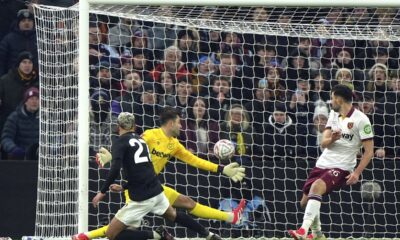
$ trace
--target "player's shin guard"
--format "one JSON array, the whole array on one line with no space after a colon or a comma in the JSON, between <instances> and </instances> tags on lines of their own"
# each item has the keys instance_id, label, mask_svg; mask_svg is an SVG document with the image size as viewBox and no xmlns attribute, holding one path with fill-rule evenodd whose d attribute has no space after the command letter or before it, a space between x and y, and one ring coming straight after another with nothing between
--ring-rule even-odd
<instances>
[{"instance_id":1,"label":"player's shin guard","mask_svg":"<svg viewBox=\"0 0 400 240\"><path fill-rule=\"evenodd\" d=\"M303 224L301 228L303 228L305 231L307 233L316 216L319 218L321 203L322 198L321 195L313 194L309 194L308 197L309 198L305 211L303 219Z\"/></svg>"},{"instance_id":2,"label":"player's shin guard","mask_svg":"<svg viewBox=\"0 0 400 240\"><path fill-rule=\"evenodd\" d=\"M202 237L207 237L210 233L206 228L194 220L194 219L187 215L183 213L177 212L176 219L175 217L175 222L197 233Z\"/></svg>"},{"instance_id":3,"label":"player's shin guard","mask_svg":"<svg viewBox=\"0 0 400 240\"><path fill-rule=\"evenodd\" d=\"M87 235L89 239L102 238L106 236L105 234L108 228L108 224L107 226L104 226L100 228L90 231L85 235Z\"/></svg>"},{"instance_id":4,"label":"player's shin guard","mask_svg":"<svg viewBox=\"0 0 400 240\"><path fill-rule=\"evenodd\" d=\"M133 239L138 240L142 240L153 239L154 236L152 231L145 231L131 230L125 229L116 236L114 240L131 240Z\"/></svg>"},{"instance_id":5,"label":"player's shin guard","mask_svg":"<svg viewBox=\"0 0 400 240\"><path fill-rule=\"evenodd\" d=\"M189 213L197 217L205 219L213 219L218 220L225 221L229 222L229 213L212 208L198 203L196 203L196 206L192 209L193 210Z\"/></svg>"}]
</instances>

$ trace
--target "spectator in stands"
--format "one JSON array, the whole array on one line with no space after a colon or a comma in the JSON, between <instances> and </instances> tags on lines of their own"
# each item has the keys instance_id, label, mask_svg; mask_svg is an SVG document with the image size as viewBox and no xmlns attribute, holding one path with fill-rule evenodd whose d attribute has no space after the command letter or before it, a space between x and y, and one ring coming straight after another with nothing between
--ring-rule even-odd
<instances>
[{"instance_id":1,"label":"spectator in stands","mask_svg":"<svg viewBox=\"0 0 400 240\"><path fill-rule=\"evenodd\" d=\"M224 53L220 55L220 63L216 75L218 75L229 79L231 88L231 97L239 101L240 100L247 102L252 99L253 80L249 78L241 76L241 72L238 69L238 61L236 57L232 54Z\"/></svg>"},{"instance_id":2,"label":"spectator in stands","mask_svg":"<svg viewBox=\"0 0 400 240\"><path fill-rule=\"evenodd\" d=\"M120 75L119 77L123 79L125 76L134 70L133 65L133 60L131 55L125 54L123 55L121 55L120 60L121 60Z\"/></svg>"},{"instance_id":3,"label":"spectator in stands","mask_svg":"<svg viewBox=\"0 0 400 240\"><path fill-rule=\"evenodd\" d=\"M119 53L113 48L111 46L106 44L102 42L102 34L98 25L96 24L91 24L89 28L89 64L93 66L97 65L100 62L109 62L107 63L111 65L111 64L118 65L120 64L119 55Z\"/></svg>"},{"instance_id":4,"label":"spectator in stands","mask_svg":"<svg viewBox=\"0 0 400 240\"><path fill-rule=\"evenodd\" d=\"M17 107L23 99L23 95L25 90L33 86L39 87L39 83L38 78L36 73L33 69L33 63L34 59L33 55L29 52L21 52L18 56L16 65L14 68L10 69L8 73L0 78L0 132L3 128L3 126L7 118Z\"/></svg>"},{"instance_id":5,"label":"spectator in stands","mask_svg":"<svg viewBox=\"0 0 400 240\"><path fill-rule=\"evenodd\" d=\"M118 24L110 28L108 33L109 43L112 47L117 48L118 48L127 44L131 41L131 37L134 33L137 30L138 26L135 20L128 18L122 18L122 17L118 19L120 20Z\"/></svg>"},{"instance_id":6,"label":"spectator in stands","mask_svg":"<svg viewBox=\"0 0 400 240\"><path fill-rule=\"evenodd\" d=\"M150 73L151 78L156 82L160 82L160 78L162 73L164 72L168 72L168 73L173 75L174 79L177 79L183 76L189 75L188 74L188 72L186 68L186 64L182 62L182 52L178 48L174 46L171 46L164 50L164 60L155 67Z\"/></svg>"},{"instance_id":7,"label":"spectator in stands","mask_svg":"<svg viewBox=\"0 0 400 240\"><path fill-rule=\"evenodd\" d=\"M154 23L151 27L148 32L148 36L151 40L149 43L149 48L153 50L155 55L156 59L164 59L164 50L168 47L173 45L178 33L182 28L178 26L172 24L164 23ZM173 15L171 6L161 6L159 11L162 16L169 16Z\"/></svg>"},{"instance_id":8,"label":"spectator in stands","mask_svg":"<svg viewBox=\"0 0 400 240\"><path fill-rule=\"evenodd\" d=\"M258 87L254 90L255 92L255 99L245 105L247 111L251 113L251 120L253 127L255 133L262 133L263 131L262 125L267 122L269 117L272 113L274 109L274 103L271 99L271 93L268 87L268 83L266 79L261 79L258 83Z\"/></svg>"},{"instance_id":9,"label":"spectator in stands","mask_svg":"<svg viewBox=\"0 0 400 240\"><path fill-rule=\"evenodd\" d=\"M383 106L380 106L383 111L388 115L386 116L394 117L398 114L400 113L400 70L392 70L390 74L390 78L391 86L390 91L388 91L385 95L385 97L380 99L376 100L377 103L383 103Z\"/></svg>"},{"instance_id":10,"label":"spectator in stands","mask_svg":"<svg viewBox=\"0 0 400 240\"><path fill-rule=\"evenodd\" d=\"M395 151L394 150L395 133L394 122L390 122L388 117L384 117L384 112L380 109L375 106L375 102L373 94L369 93L365 93L363 97L363 101L359 105L362 112L367 115L373 127L374 134L374 138L375 156L379 158L383 158L387 155L393 156Z\"/></svg>"},{"instance_id":11,"label":"spectator in stands","mask_svg":"<svg viewBox=\"0 0 400 240\"><path fill-rule=\"evenodd\" d=\"M296 140L296 129L294 124L291 118L287 113L286 107L284 103L280 102L275 102L274 110L273 114L269 117L267 122L264 124L263 145L263 154L267 160L271 159L280 161L281 160L287 160L296 156L295 146L297 145Z\"/></svg>"},{"instance_id":12,"label":"spectator in stands","mask_svg":"<svg viewBox=\"0 0 400 240\"><path fill-rule=\"evenodd\" d=\"M192 72L193 80L193 91L194 95L203 96L205 96L209 94L208 90L211 80L211 75L216 71L214 61L210 58L212 57L205 56L201 56L197 65L193 68Z\"/></svg>"},{"instance_id":13,"label":"spectator in stands","mask_svg":"<svg viewBox=\"0 0 400 240\"><path fill-rule=\"evenodd\" d=\"M287 78L286 85L288 90L294 91L297 85L297 80L300 79L308 80L310 78L309 71L310 71L308 62L308 58L306 55L293 52L287 59L287 70L286 68Z\"/></svg>"},{"instance_id":14,"label":"spectator in stands","mask_svg":"<svg viewBox=\"0 0 400 240\"><path fill-rule=\"evenodd\" d=\"M123 86L123 90L121 96L119 96L112 100L112 112L113 116L117 116L123 111L120 109L127 108L121 106L126 104L130 105L135 102L139 101L143 91L142 86L143 81L142 80L139 73L135 72L130 72L132 73L128 73L122 81Z\"/></svg>"},{"instance_id":15,"label":"spectator in stands","mask_svg":"<svg viewBox=\"0 0 400 240\"><path fill-rule=\"evenodd\" d=\"M262 79L262 78L266 77L266 69L268 68L272 68L276 67L280 65L277 59L275 47L266 45L258 45L256 48L256 53L254 57L255 61L254 68L251 70L254 71L254 77L258 79Z\"/></svg>"},{"instance_id":16,"label":"spectator in stands","mask_svg":"<svg viewBox=\"0 0 400 240\"><path fill-rule=\"evenodd\" d=\"M345 45L345 41L341 39L334 39L318 38L314 38L312 41L312 46L311 55L319 59L323 68L330 68L332 63L332 59L334 56L334 50L337 48L341 48ZM322 24L330 24L327 22L322 20Z\"/></svg>"},{"instance_id":17,"label":"spectator in stands","mask_svg":"<svg viewBox=\"0 0 400 240\"><path fill-rule=\"evenodd\" d=\"M369 40L363 48L359 49L357 56L355 60L355 65L360 69L370 69L373 65L377 63L381 63L385 65L389 68L394 69L398 68L399 64L399 52L398 47L394 47L394 42L373 40ZM377 35L383 35L382 38L383 38L388 34L384 30L380 30L375 33Z\"/></svg>"},{"instance_id":18,"label":"spectator in stands","mask_svg":"<svg viewBox=\"0 0 400 240\"><path fill-rule=\"evenodd\" d=\"M311 83L311 89L309 94L310 96L310 101L315 102L319 101L317 100L322 100L323 102L327 102L330 98L330 91L329 93L330 88L330 84L326 79L326 78L323 73L319 73L314 76Z\"/></svg>"},{"instance_id":19,"label":"spectator in stands","mask_svg":"<svg viewBox=\"0 0 400 240\"><path fill-rule=\"evenodd\" d=\"M190 106L188 110L188 116L187 120L181 119L182 127L179 140L184 143L187 149L193 153L203 158L207 159L209 154L213 154L213 149L214 145L218 140L219 127L217 122L209 119L208 114L208 108L207 103L204 99L199 97L191 101Z\"/></svg>"},{"instance_id":20,"label":"spectator in stands","mask_svg":"<svg viewBox=\"0 0 400 240\"><path fill-rule=\"evenodd\" d=\"M104 90L109 93L110 98L114 99L119 96L120 96L120 90L121 88L119 80L113 79L111 73L111 67L109 63L105 61L102 61L97 65L95 71L94 69L95 75L94 77L90 77L90 86L91 90L98 88L100 88Z\"/></svg>"},{"instance_id":21,"label":"spectator in stands","mask_svg":"<svg viewBox=\"0 0 400 240\"><path fill-rule=\"evenodd\" d=\"M321 101L317 101L315 104L315 108L313 118L313 127L311 133L307 136L306 140L307 150L307 156L313 159L317 159L317 157L321 154L323 150L320 146L320 145L322 138L323 132L325 129L327 123L328 117L328 108L325 102Z\"/></svg>"},{"instance_id":22,"label":"spectator in stands","mask_svg":"<svg viewBox=\"0 0 400 240\"><path fill-rule=\"evenodd\" d=\"M367 82L366 87L366 91L375 93L374 94L374 98L375 100L384 98L386 92L390 86L388 84L388 70L386 66L382 64L378 63L377 63L369 70L368 75L370 80Z\"/></svg>"},{"instance_id":23,"label":"spectator in stands","mask_svg":"<svg viewBox=\"0 0 400 240\"><path fill-rule=\"evenodd\" d=\"M142 30L136 30L132 36L130 42L121 48L120 52L124 54L131 55L131 56L138 55L141 53L146 60L145 64L142 68L144 71L144 69L149 70L154 68L153 61L154 63L154 56L152 50L149 49L148 44L148 39L147 32Z\"/></svg>"},{"instance_id":24,"label":"spectator in stands","mask_svg":"<svg viewBox=\"0 0 400 240\"><path fill-rule=\"evenodd\" d=\"M231 83L229 79L230 78L222 77L216 77L213 81L210 95L208 96L210 109L209 112L211 118L217 121L221 121L230 107L230 105L237 102L236 100L231 98Z\"/></svg>"},{"instance_id":25,"label":"spectator in stands","mask_svg":"<svg viewBox=\"0 0 400 240\"><path fill-rule=\"evenodd\" d=\"M9 160L21 160L25 159L25 154L33 150L38 147L39 137L39 90L35 87L31 87L26 90L23 97L23 103L12 113L10 115L5 123L1 138L1 143L2 147L7 154Z\"/></svg>"},{"instance_id":26,"label":"spectator in stands","mask_svg":"<svg viewBox=\"0 0 400 240\"><path fill-rule=\"evenodd\" d=\"M334 58L335 56L333 63L331 64L333 68L337 69L340 68L354 69L355 68L353 60L353 52L351 49L347 48L335 48L334 51Z\"/></svg>"},{"instance_id":27,"label":"spectator in stands","mask_svg":"<svg viewBox=\"0 0 400 240\"><path fill-rule=\"evenodd\" d=\"M145 130L153 128L157 126L158 120L159 110L159 106L157 103L157 98L155 92L154 83L147 82L143 82L142 87L143 91L141 93L140 99L137 101L131 102L133 101L121 101L121 112L129 112L134 114L137 128L136 129L136 133L139 134L143 133Z\"/></svg>"},{"instance_id":28,"label":"spectator in stands","mask_svg":"<svg viewBox=\"0 0 400 240\"><path fill-rule=\"evenodd\" d=\"M233 55L236 60L236 64L245 67L249 67L253 65L253 63L252 59L253 53L251 49L246 48L243 42L242 36L237 33L233 32L222 32L221 37L222 35L222 40L220 46L220 53L230 54Z\"/></svg>"},{"instance_id":29,"label":"spectator in stands","mask_svg":"<svg viewBox=\"0 0 400 240\"><path fill-rule=\"evenodd\" d=\"M282 101L283 102L287 100L287 92L288 92L285 85L285 81L282 78L283 74L281 70L278 68L267 68L266 70L267 74L266 78L268 85L268 90L270 91L271 99L272 100L278 101Z\"/></svg>"},{"instance_id":30,"label":"spectator in stands","mask_svg":"<svg viewBox=\"0 0 400 240\"><path fill-rule=\"evenodd\" d=\"M203 53L208 53L215 54L219 52L221 39L221 33L220 31L214 30L204 29L206 30L199 30L200 42L200 52Z\"/></svg>"},{"instance_id":31,"label":"spectator in stands","mask_svg":"<svg viewBox=\"0 0 400 240\"><path fill-rule=\"evenodd\" d=\"M199 49L199 33L194 29L184 29L179 31L177 37L178 37L175 43L175 46L179 48L181 50L182 54L182 62L183 62L187 64L186 68L187 68L189 72L191 72L196 63L199 62L199 55L198 57Z\"/></svg>"},{"instance_id":32,"label":"spectator in stands","mask_svg":"<svg viewBox=\"0 0 400 240\"><path fill-rule=\"evenodd\" d=\"M23 9L17 12L17 23L15 28L9 33L4 37L0 43L0 76L5 74L12 68L17 64L18 59L18 55L23 51L27 51L31 52L32 56L32 60L36 69L37 63L37 45L36 32L34 26L34 15L26 9Z\"/></svg>"},{"instance_id":33,"label":"spectator in stands","mask_svg":"<svg viewBox=\"0 0 400 240\"><path fill-rule=\"evenodd\" d=\"M2 19L2 21L0 21L0 41L11 31L12 25L15 21L15 18L19 10L26 8L26 6L23 2L12 0L4 0L0 1L0 15Z\"/></svg>"},{"instance_id":34,"label":"spectator in stands","mask_svg":"<svg viewBox=\"0 0 400 240\"><path fill-rule=\"evenodd\" d=\"M169 98L166 104L179 110L180 112L180 116L182 119L186 119L187 115L188 115L187 110L189 106L189 102L193 99L192 92L192 81L190 77L186 76L177 79L176 92L176 96L173 98Z\"/></svg>"},{"instance_id":35,"label":"spectator in stands","mask_svg":"<svg viewBox=\"0 0 400 240\"><path fill-rule=\"evenodd\" d=\"M225 120L220 126L219 139L227 139L233 142L235 147L235 155L234 159L241 164L243 162L247 162L247 163L258 156L262 156L259 151L260 145L255 143L252 134L253 134L253 130L250 123L248 114L243 106L239 104L233 104L225 115Z\"/></svg>"},{"instance_id":36,"label":"spectator in stands","mask_svg":"<svg viewBox=\"0 0 400 240\"><path fill-rule=\"evenodd\" d=\"M313 102L310 101L310 83L306 80L299 79L297 84L297 88L295 92L291 95L290 100L289 107L288 111L294 116L296 124L297 130L298 135L303 137L310 133L309 124L312 120L313 115L315 106Z\"/></svg>"},{"instance_id":37,"label":"spectator in stands","mask_svg":"<svg viewBox=\"0 0 400 240\"><path fill-rule=\"evenodd\" d=\"M356 89L353 83L353 73L350 69L346 68L339 68L335 73L334 79L337 81L332 84L334 85L338 84L342 84L348 86L350 89L359 91L360 92L364 91L363 90L363 86L358 86L358 89Z\"/></svg>"},{"instance_id":38,"label":"spectator in stands","mask_svg":"<svg viewBox=\"0 0 400 240\"><path fill-rule=\"evenodd\" d=\"M176 95L175 84L175 80L170 73L164 71L161 75L161 81L159 84L155 83L157 87L156 88L158 102L160 106L165 106L167 102L175 101L174 100L174 99Z\"/></svg>"},{"instance_id":39,"label":"spectator in stands","mask_svg":"<svg viewBox=\"0 0 400 240\"><path fill-rule=\"evenodd\" d=\"M364 72L360 70L355 68L354 60L353 56L353 52L351 49L347 48L337 48L334 51L335 58L333 63L332 61L332 68L331 75L337 80L338 80L336 76L340 76L338 73L339 69L348 69L350 73L352 76L352 81L354 86L354 90L361 92L364 91L363 85L365 80Z\"/></svg>"},{"instance_id":40,"label":"spectator in stands","mask_svg":"<svg viewBox=\"0 0 400 240\"><path fill-rule=\"evenodd\" d=\"M90 97L91 108L90 133L90 143L89 152L90 156L94 157L98 151L99 147L104 147L109 148L111 145L111 137L110 135L114 130L110 127L112 122L111 118L110 107L110 97L107 91L98 87L97 89L92 90L92 93Z\"/></svg>"}]
</instances>

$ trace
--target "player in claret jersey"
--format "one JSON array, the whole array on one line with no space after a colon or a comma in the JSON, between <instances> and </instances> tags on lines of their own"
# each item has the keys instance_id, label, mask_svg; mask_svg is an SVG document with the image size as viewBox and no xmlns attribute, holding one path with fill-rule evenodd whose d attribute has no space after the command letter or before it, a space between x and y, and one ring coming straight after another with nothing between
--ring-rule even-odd
<instances>
[{"instance_id":1,"label":"player in claret jersey","mask_svg":"<svg viewBox=\"0 0 400 240\"><path fill-rule=\"evenodd\" d=\"M373 134L371 124L367 116L352 106L352 90L344 85L337 85L331 90L332 110L325 129L323 133L323 138L321 142L321 146L324 150L310 174L303 188L303 196L300 203L301 207L305 209L303 223L300 229L296 230L289 230L289 234L295 239L299 240L308 239L325 239L325 235L321 233L320 210L322 196L338 189L345 184L352 185L357 183L362 172L369 163L373 155ZM364 152L360 162L356 168L356 158L362 145ZM310 226L313 233L307 236Z\"/></svg>"}]
</instances>

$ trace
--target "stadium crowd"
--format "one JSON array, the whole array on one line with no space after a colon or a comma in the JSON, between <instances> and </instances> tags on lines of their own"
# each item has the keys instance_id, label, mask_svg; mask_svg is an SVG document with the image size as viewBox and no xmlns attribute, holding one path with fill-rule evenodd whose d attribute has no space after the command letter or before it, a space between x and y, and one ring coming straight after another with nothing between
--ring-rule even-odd
<instances>
[{"instance_id":1,"label":"stadium crowd","mask_svg":"<svg viewBox=\"0 0 400 240\"><path fill-rule=\"evenodd\" d=\"M356 40L290 37L223 32L214 30L185 28L180 26L93 15L91 19L89 34L90 61L91 139L91 156L95 154L100 146L110 146L115 117L122 111L131 112L136 116L139 134L145 130L158 126L158 112L165 106L171 106L181 110L182 128L180 139L189 150L203 157L212 159L213 144L220 139L230 139L235 145L236 151L235 158L239 163L264 160L286 160L301 157L316 159L321 151L319 142L329 114L330 89L338 83L345 84L353 89L354 106L367 114L373 124L375 136L375 156L382 159L399 157L400 151L400 118L397 114L400 110L400 98L399 41ZM29 106L31 97L39 98L38 61L37 45L33 14L25 5L15 1L0 1L7 9L0 30L0 117L2 159L17 159L32 158L32 146L37 146L39 138L38 105L35 111ZM381 25L398 24L399 17L396 10L359 8L343 10L330 9L311 21L325 27L333 25L360 24ZM254 22L273 21L283 23L297 21L298 15L285 12L274 18L268 8L252 8L249 16ZM73 4L74 1L52 1L62 4ZM27 124L34 126L24 130Z\"/></svg>"}]
</instances>

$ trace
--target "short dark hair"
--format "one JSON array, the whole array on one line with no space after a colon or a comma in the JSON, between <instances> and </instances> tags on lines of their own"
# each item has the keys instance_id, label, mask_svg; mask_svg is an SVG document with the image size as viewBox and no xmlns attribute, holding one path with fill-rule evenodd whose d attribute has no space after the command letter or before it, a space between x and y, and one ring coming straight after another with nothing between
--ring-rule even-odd
<instances>
[{"instance_id":1,"label":"short dark hair","mask_svg":"<svg viewBox=\"0 0 400 240\"><path fill-rule=\"evenodd\" d=\"M178 117L180 117L180 113L177 109L170 107L165 107L162 111L160 115L160 125L164 125L165 124L169 121L171 120L175 120Z\"/></svg>"},{"instance_id":2,"label":"short dark hair","mask_svg":"<svg viewBox=\"0 0 400 240\"><path fill-rule=\"evenodd\" d=\"M352 99L353 95L352 91L348 86L340 84L338 84L332 88L332 93L336 96L341 97L347 102L352 102Z\"/></svg>"}]
</instances>

